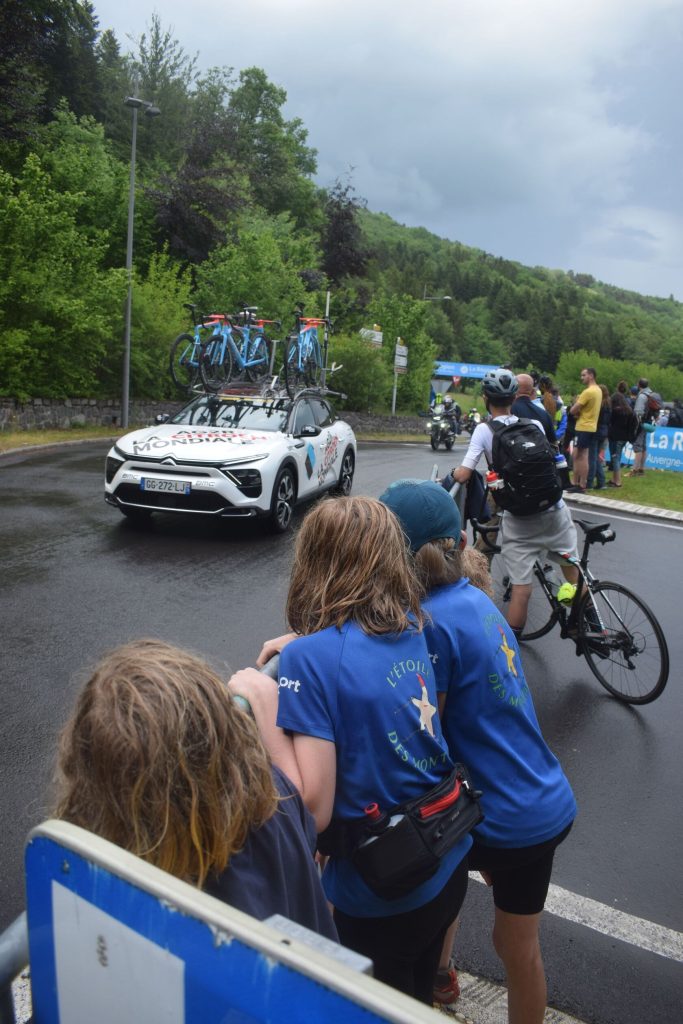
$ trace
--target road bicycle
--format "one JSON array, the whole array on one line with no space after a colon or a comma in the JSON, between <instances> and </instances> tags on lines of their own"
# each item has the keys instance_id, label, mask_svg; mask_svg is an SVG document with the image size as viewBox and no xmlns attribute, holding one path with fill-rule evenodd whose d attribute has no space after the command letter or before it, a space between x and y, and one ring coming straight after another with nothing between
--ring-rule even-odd
<instances>
[{"instance_id":1,"label":"road bicycle","mask_svg":"<svg viewBox=\"0 0 683 1024\"><path fill-rule=\"evenodd\" d=\"M565 603L557 597L565 578L555 564L538 560L534 564L534 580L526 624L518 639L525 643L543 637L559 623L561 636L574 641L577 655L584 656L593 674L611 695L626 703L637 705L649 704L660 696L669 680L669 657L666 639L654 613L641 598L621 584L597 579L589 569L589 550L594 543L607 544L617 539L608 521L594 525L577 518L574 523L584 531L583 549L579 560L568 555L562 556L567 564L578 568L580 582L570 603ZM491 565L495 602L503 611L510 599L512 587L494 537L499 529L473 519L471 523L475 535L480 534L493 553Z\"/></svg>"},{"instance_id":2,"label":"road bicycle","mask_svg":"<svg viewBox=\"0 0 683 1024\"><path fill-rule=\"evenodd\" d=\"M270 368L269 342L265 334L265 324L279 324L279 322L256 318L257 307L243 306L239 313L231 315L224 314L215 328L215 332L206 345L200 365L201 379L207 391L215 392L234 379L245 377L251 381L258 381L265 377Z\"/></svg>"},{"instance_id":3,"label":"road bicycle","mask_svg":"<svg viewBox=\"0 0 683 1024\"><path fill-rule=\"evenodd\" d=\"M186 393L195 389L201 380L201 367L206 346L213 334L222 314L199 314L195 304L184 303L184 308L189 309L194 325L192 334L186 332L179 335L172 344L170 352L169 367L171 376L177 388Z\"/></svg>"},{"instance_id":4,"label":"road bicycle","mask_svg":"<svg viewBox=\"0 0 683 1024\"><path fill-rule=\"evenodd\" d=\"M282 373L288 394L293 398L297 391L303 387L315 387L324 386L324 378L329 334L333 325L329 318L313 318L303 316L303 306L298 306L295 312L295 332L288 337L285 353ZM321 347L317 331L321 326L324 330L324 343Z\"/></svg>"}]
</instances>

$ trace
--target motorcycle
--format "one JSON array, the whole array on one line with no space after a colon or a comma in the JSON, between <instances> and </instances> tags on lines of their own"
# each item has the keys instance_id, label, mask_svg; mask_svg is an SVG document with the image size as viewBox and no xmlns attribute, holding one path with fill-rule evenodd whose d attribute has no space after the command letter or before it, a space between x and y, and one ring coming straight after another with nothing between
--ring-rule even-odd
<instances>
[{"instance_id":1,"label":"motorcycle","mask_svg":"<svg viewBox=\"0 0 683 1024\"><path fill-rule=\"evenodd\" d=\"M481 414L474 408L469 411L465 425L465 429L470 436L471 436L475 428L481 421Z\"/></svg>"},{"instance_id":2,"label":"motorcycle","mask_svg":"<svg viewBox=\"0 0 683 1024\"><path fill-rule=\"evenodd\" d=\"M457 427L457 423L452 416L447 416L442 409L437 408L431 412L431 419L427 420L426 431L430 436L430 443L432 450L436 451L442 442L447 450L451 450L458 432Z\"/></svg>"}]
</instances>

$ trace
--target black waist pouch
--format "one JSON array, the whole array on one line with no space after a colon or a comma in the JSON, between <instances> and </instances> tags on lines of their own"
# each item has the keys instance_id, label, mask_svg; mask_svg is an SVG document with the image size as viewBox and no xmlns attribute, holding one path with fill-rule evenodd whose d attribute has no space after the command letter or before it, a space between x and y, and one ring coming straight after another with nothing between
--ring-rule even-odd
<instances>
[{"instance_id":1,"label":"black waist pouch","mask_svg":"<svg viewBox=\"0 0 683 1024\"><path fill-rule=\"evenodd\" d=\"M481 794L473 789L467 769L464 764L457 764L452 772L438 785L420 797L394 808L380 828L365 827L350 850L350 859L367 885L380 897L390 900L404 896L434 875L443 857L484 818L477 799Z\"/></svg>"}]
</instances>

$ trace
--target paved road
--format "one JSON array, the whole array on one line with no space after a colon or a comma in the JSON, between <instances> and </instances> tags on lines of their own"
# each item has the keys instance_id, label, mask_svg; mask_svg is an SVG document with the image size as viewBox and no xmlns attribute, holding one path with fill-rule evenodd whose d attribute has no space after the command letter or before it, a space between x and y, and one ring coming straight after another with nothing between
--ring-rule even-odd
<instances>
[{"instance_id":1,"label":"paved road","mask_svg":"<svg viewBox=\"0 0 683 1024\"><path fill-rule=\"evenodd\" d=\"M141 635L157 635L204 652L226 670L252 662L262 637L281 632L292 538L266 536L257 524L198 523L182 519L157 519L151 529L136 528L103 504L101 476L105 446L99 444L12 458L0 463L0 541L3 717L2 724L2 928L21 908L21 852L28 829L48 814L50 774L56 735L80 686L76 673L115 643ZM679 1022L683 1003L683 966L677 960L640 949L642 929L627 917L626 933L637 945L618 939L607 907L676 932L683 931L681 849L683 845L683 770L679 736L682 707L679 666L683 658L679 579L683 534L680 527L611 516L618 542L594 552L600 575L638 587L658 613L671 645L672 678L661 700L638 711L622 706L604 694L572 647L553 634L526 650L525 665L545 735L561 759L575 789L581 812L573 833L557 855L555 876L557 914L545 916L544 941L552 1004L588 1022L630 1024ZM360 454L355 493L377 495L393 478L428 475L434 459L427 446L364 447ZM499 967L489 945L490 898L483 886L472 884L458 950L459 963L472 972L500 979ZM566 920L570 910L582 920L593 906L586 899L598 902L592 927Z\"/></svg>"}]
</instances>

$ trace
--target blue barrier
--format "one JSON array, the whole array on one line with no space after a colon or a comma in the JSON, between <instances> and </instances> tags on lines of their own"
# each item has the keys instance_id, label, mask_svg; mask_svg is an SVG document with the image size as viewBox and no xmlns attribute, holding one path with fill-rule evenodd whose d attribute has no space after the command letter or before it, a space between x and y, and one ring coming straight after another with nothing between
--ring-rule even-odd
<instances>
[{"instance_id":1,"label":"blue barrier","mask_svg":"<svg viewBox=\"0 0 683 1024\"><path fill-rule=\"evenodd\" d=\"M240 912L88 832L64 822L48 821L31 833L26 850L26 894L34 1020L40 1024L210 1024L229 1021L233 1024L313 1024L356 1024L389 1021L395 1024L433 1024L440 1019L434 1011L361 973L371 962L317 935L296 927L287 934Z\"/></svg>"},{"instance_id":2,"label":"blue barrier","mask_svg":"<svg viewBox=\"0 0 683 1024\"><path fill-rule=\"evenodd\" d=\"M657 427L654 432L647 435L647 443L645 467L649 469L662 469L679 472L683 472L683 429L679 428ZM630 465L635 458L631 444L626 444L622 452L622 463Z\"/></svg>"}]
</instances>

